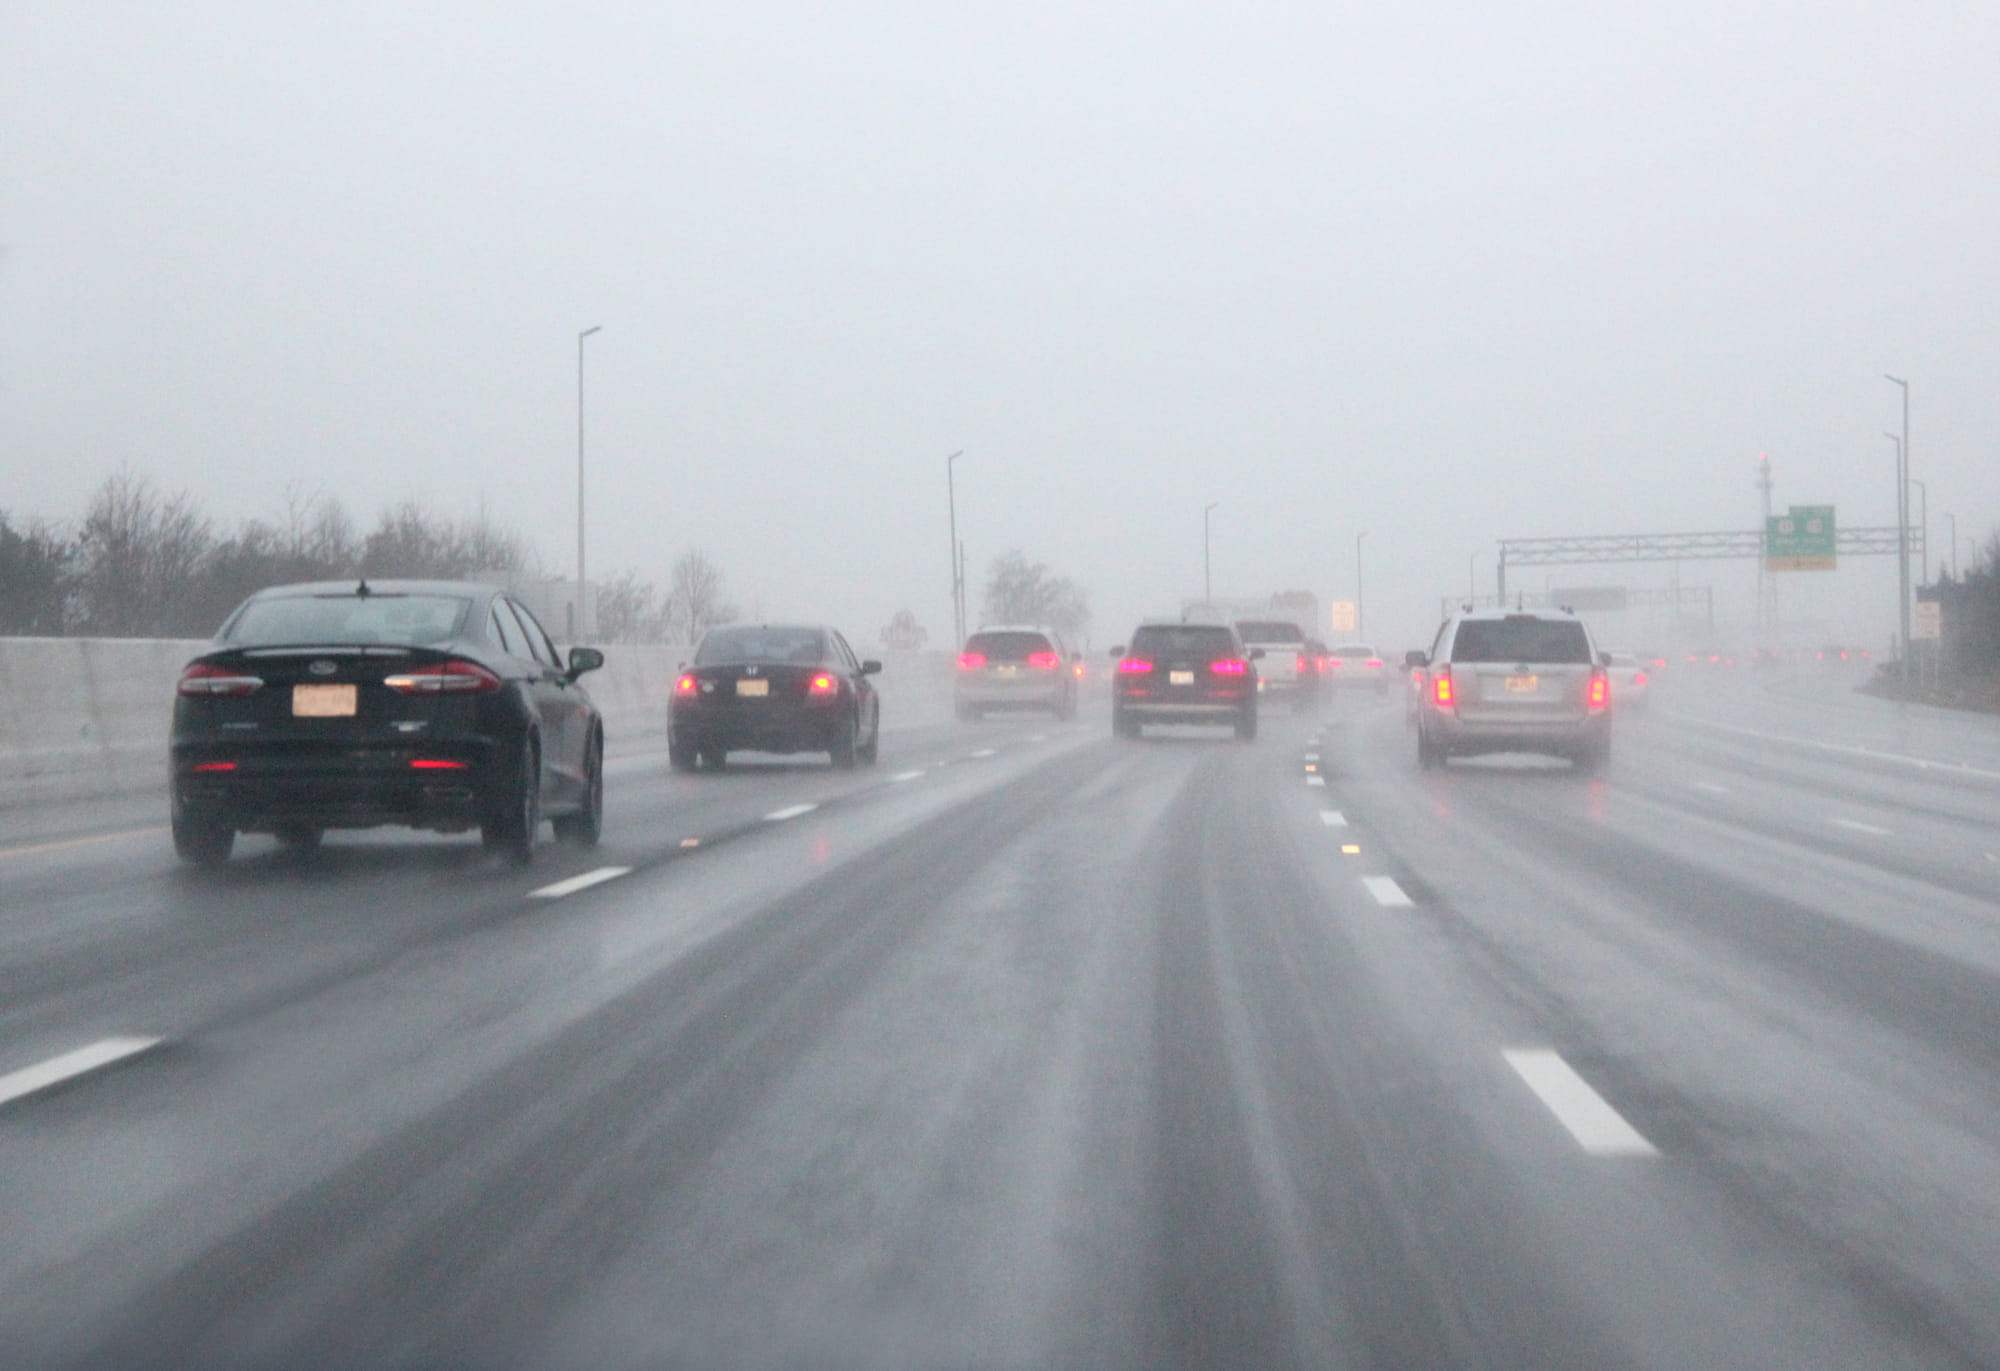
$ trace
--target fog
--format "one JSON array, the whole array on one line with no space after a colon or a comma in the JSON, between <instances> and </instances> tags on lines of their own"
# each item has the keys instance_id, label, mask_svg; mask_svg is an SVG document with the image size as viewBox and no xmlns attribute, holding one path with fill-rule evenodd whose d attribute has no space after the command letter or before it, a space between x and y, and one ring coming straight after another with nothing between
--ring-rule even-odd
<instances>
[{"instance_id":1,"label":"fog","mask_svg":"<svg viewBox=\"0 0 2000 1371\"><path fill-rule=\"evenodd\" d=\"M1911 379L1913 473L1928 482L1935 566L1951 511L1963 542L2000 525L1999 11L1989 6L1354 6L580 6L7 3L0 28L0 510L67 519L122 464L230 519L279 511L289 485L335 493L361 517L408 495L456 514L480 506L533 539L551 571L574 570L579 330L602 325L586 346L589 569L661 579L683 547L707 550L746 611L838 621L861 644L905 606L943 643L950 631L945 455L953 451L974 601L989 558L1017 546L1090 591L1100 645L1201 589L1205 503L1218 596L1303 588L1346 599L1363 530L1370 636L1412 645L1501 537L1755 527L1757 454L1771 454L1779 503L1835 504L1845 525L1894 523L1892 373ZM1798 588L1797 601L1885 642L1895 604L1886 561ZM1670 568L1558 569L1553 583L1666 584ZM1748 605L1749 565L1687 571Z\"/></svg>"}]
</instances>

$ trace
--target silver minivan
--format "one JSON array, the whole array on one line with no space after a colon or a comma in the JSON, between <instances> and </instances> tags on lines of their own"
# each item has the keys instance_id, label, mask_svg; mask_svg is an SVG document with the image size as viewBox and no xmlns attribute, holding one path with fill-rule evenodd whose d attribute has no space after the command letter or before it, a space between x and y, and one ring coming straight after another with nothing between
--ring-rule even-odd
<instances>
[{"instance_id":1,"label":"silver minivan","mask_svg":"<svg viewBox=\"0 0 2000 1371\"><path fill-rule=\"evenodd\" d=\"M1569 757L1581 771L1595 771L1609 759L1612 696L1605 662L1583 622L1568 612L1483 610L1466 612L1444 621L1429 653L1411 652L1406 662L1418 675L1418 761L1424 769L1443 765L1449 758L1514 751Z\"/></svg>"}]
</instances>

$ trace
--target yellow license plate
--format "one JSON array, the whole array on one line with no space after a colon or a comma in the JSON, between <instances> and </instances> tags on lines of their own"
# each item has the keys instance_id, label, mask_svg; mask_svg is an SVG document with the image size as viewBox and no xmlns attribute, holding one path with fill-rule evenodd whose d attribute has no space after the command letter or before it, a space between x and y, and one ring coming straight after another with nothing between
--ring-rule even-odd
<instances>
[{"instance_id":1,"label":"yellow license plate","mask_svg":"<svg viewBox=\"0 0 2000 1371\"><path fill-rule=\"evenodd\" d=\"M739 679L736 683L736 692L739 697L767 697L770 692L770 684L768 680L760 679Z\"/></svg>"},{"instance_id":2,"label":"yellow license plate","mask_svg":"<svg viewBox=\"0 0 2000 1371\"><path fill-rule=\"evenodd\" d=\"M1192 685L1194 681L1194 672L1190 670L1174 670L1169 673L1169 685Z\"/></svg>"},{"instance_id":3,"label":"yellow license plate","mask_svg":"<svg viewBox=\"0 0 2000 1371\"><path fill-rule=\"evenodd\" d=\"M302 684L293 686L292 712L295 717L308 718L353 717L358 711L358 685L350 684Z\"/></svg>"},{"instance_id":4,"label":"yellow license plate","mask_svg":"<svg viewBox=\"0 0 2000 1371\"><path fill-rule=\"evenodd\" d=\"M1505 689L1508 694L1534 694L1538 692L1539 680L1537 676L1529 675L1527 676L1510 676L1506 678Z\"/></svg>"}]
</instances>

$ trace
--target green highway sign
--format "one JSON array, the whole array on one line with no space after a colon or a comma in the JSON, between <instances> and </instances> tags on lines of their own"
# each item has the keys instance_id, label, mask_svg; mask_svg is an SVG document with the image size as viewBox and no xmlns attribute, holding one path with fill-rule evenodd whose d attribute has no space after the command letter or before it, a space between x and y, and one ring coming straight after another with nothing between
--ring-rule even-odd
<instances>
[{"instance_id":1,"label":"green highway sign","mask_svg":"<svg viewBox=\"0 0 2000 1371\"><path fill-rule=\"evenodd\" d=\"M1831 506L1792 506L1788 514L1768 517L1766 531L1766 568L1770 571L1836 570L1835 508Z\"/></svg>"}]
</instances>

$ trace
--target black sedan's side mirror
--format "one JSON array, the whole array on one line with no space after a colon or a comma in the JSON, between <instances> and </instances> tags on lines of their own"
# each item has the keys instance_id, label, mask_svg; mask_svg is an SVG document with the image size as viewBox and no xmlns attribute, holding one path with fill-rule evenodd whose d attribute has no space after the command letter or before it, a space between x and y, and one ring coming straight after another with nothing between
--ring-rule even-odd
<instances>
[{"instance_id":1,"label":"black sedan's side mirror","mask_svg":"<svg viewBox=\"0 0 2000 1371\"><path fill-rule=\"evenodd\" d=\"M568 676L573 680L585 673L601 669L606 661L602 650L588 647L573 647L568 654Z\"/></svg>"},{"instance_id":2,"label":"black sedan's side mirror","mask_svg":"<svg viewBox=\"0 0 2000 1371\"><path fill-rule=\"evenodd\" d=\"M1427 653L1419 650L1412 650L1405 653L1404 664L1407 668L1420 669L1428 666L1429 660Z\"/></svg>"},{"instance_id":3,"label":"black sedan's side mirror","mask_svg":"<svg viewBox=\"0 0 2000 1371\"><path fill-rule=\"evenodd\" d=\"M863 676L878 674L882 669L882 662L875 659L864 659L861 664L860 671Z\"/></svg>"}]
</instances>

